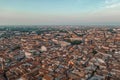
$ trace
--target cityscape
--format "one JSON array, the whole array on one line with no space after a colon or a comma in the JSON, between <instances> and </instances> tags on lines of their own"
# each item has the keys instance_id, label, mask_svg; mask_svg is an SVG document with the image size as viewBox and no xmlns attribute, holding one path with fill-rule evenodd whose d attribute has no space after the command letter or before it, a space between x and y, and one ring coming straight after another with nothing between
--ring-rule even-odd
<instances>
[{"instance_id":1,"label":"cityscape","mask_svg":"<svg viewBox=\"0 0 120 80\"><path fill-rule=\"evenodd\" d=\"M0 80L119 80L120 78L120 27L98 27L78 26L73 26L75 27L69 26L27 26L23 27L17 26L12 27L2 26L0 28L0 38L1 36L0 43Z\"/></svg>"},{"instance_id":2,"label":"cityscape","mask_svg":"<svg viewBox=\"0 0 120 80\"><path fill-rule=\"evenodd\" d=\"M0 0L0 80L120 80L120 0Z\"/></svg>"}]
</instances>

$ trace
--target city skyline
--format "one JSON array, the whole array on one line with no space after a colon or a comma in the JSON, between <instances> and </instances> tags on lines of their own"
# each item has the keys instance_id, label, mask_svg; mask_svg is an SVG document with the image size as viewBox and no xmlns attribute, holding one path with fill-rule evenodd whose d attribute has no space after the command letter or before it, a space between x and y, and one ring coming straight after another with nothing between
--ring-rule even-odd
<instances>
[{"instance_id":1,"label":"city skyline","mask_svg":"<svg viewBox=\"0 0 120 80\"><path fill-rule=\"evenodd\" d=\"M120 22L120 1L118 0L33 0L18 0L20 1L12 0L0 0L0 25L28 25L26 24L31 25L72 25L89 24L119 24Z\"/></svg>"}]
</instances>

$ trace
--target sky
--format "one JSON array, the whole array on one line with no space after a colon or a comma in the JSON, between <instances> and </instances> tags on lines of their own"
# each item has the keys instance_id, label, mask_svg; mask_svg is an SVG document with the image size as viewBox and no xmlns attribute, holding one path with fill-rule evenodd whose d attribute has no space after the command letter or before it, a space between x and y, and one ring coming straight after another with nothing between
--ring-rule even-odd
<instances>
[{"instance_id":1,"label":"sky","mask_svg":"<svg viewBox=\"0 0 120 80\"><path fill-rule=\"evenodd\" d=\"M73 25L90 24L120 24L120 0L0 0L0 25Z\"/></svg>"}]
</instances>

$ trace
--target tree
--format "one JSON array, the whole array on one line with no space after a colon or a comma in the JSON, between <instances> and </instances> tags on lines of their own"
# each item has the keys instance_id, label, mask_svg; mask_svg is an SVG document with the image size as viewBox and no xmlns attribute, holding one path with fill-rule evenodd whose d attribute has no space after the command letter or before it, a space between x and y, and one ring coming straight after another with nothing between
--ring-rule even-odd
<instances>
[{"instance_id":1,"label":"tree","mask_svg":"<svg viewBox=\"0 0 120 80\"><path fill-rule=\"evenodd\" d=\"M71 45L78 45L82 43L82 41L80 40L74 40L76 41L71 41Z\"/></svg>"},{"instance_id":2,"label":"tree","mask_svg":"<svg viewBox=\"0 0 120 80\"><path fill-rule=\"evenodd\" d=\"M94 50L92 51L93 55L94 55L98 53L96 50Z\"/></svg>"}]
</instances>

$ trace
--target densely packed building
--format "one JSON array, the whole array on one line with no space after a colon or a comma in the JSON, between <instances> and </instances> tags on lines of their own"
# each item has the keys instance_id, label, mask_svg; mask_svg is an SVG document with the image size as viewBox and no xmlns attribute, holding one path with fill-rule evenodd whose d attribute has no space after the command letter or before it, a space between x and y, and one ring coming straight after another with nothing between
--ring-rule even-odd
<instances>
[{"instance_id":1,"label":"densely packed building","mask_svg":"<svg viewBox=\"0 0 120 80\"><path fill-rule=\"evenodd\" d=\"M85 28L75 27L71 27L65 26L67 27L55 27L58 28L54 30L50 29L49 31L45 31L38 34L34 30L30 32L20 32L19 30L15 31L1 31L0 34L1 35L5 33L10 33L8 32L16 34L16 35L8 37L2 38L1 36L0 43L0 80L120 80L120 28L115 28L103 27L99 28L95 27ZM46 29L48 28L44 27L42 28Z\"/></svg>"}]
</instances>

